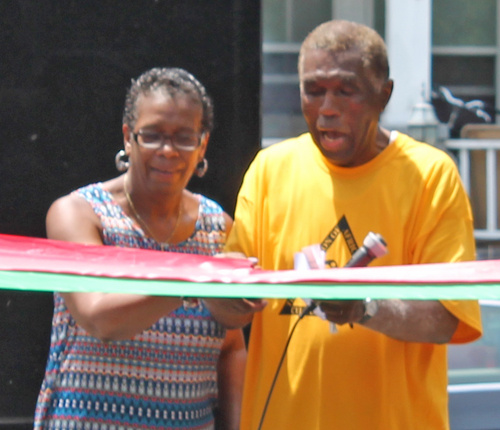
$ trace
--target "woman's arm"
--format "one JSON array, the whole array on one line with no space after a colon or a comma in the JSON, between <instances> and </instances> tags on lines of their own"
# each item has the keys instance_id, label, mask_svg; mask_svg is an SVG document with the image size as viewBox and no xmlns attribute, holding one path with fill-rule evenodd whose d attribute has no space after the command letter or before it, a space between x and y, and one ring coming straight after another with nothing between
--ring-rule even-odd
<instances>
[{"instance_id":1,"label":"woman's arm","mask_svg":"<svg viewBox=\"0 0 500 430\"><path fill-rule=\"evenodd\" d=\"M204 298L203 300L206 307L207 307L214 318L225 327L229 329L235 329L244 327L251 322L255 313L261 311L267 305L267 301L260 299L251 299L237 298L233 299L221 298Z\"/></svg>"},{"instance_id":2,"label":"woman's arm","mask_svg":"<svg viewBox=\"0 0 500 430\"><path fill-rule=\"evenodd\" d=\"M126 340L141 332L181 305L180 298L149 296L128 294L88 293L62 293L63 298L70 313L80 326L93 336L103 340ZM61 198L52 204L48 212L46 220L47 238L92 245L103 245L102 236L102 228L99 219L89 204L82 197L72 194Z\"/></svg>"},{"instance_id":3,"label":"woman's arm","mask_svg":"<svg viewBox=\"0 0 500 430\"><path fill-rule=\"evenodd\" d=\"M204 302L214 318L228 329L235 329L243 327L249 324L253 317L254 313L261 311L266 306L267 302L261 299L251 299L237 298L233 299L223 298L205 298ZM231 217L225 213L223 213L226 224L226 236L228 236L233 225L233 221ZM240 258L247 258L241 253L223 253L217 255L217 257Z\"/></svg>"},{"instance_id":4,"label":"woman's arm","mask_svg":"<svg viewBox=\"0 0 500 430\"><path fill-rule=\"evenodd\" d=\"M243 333L240 328L235 330L228 330L221 351L220 357L218 363L218 407L216 413L216 430L239 430L239 425L245 368L247 355L244 342Z\"/></svg>"}]
</instances>

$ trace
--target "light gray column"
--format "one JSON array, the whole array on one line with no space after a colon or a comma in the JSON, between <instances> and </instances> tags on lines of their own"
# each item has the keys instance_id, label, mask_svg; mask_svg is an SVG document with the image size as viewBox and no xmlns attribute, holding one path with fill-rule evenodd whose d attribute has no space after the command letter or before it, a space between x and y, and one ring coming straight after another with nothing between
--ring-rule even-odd
<instances>
[{"instance_id":1,"label":"light gray column","mask_svg":"<svg viewBox=\"0 0 500 430\"><path fill-rule=\"evenodd\" d=\"M496 103L495 101L497 111L500 110L500 0L497 0L497 31L496 46L495 69L495 97ZM494 121L498 124L500 121L500 114L496 114Z\"/></svg>"},{"instance_id":2,"label":"light gray column","mask_svg":"<svg viewBox=\"0 0 500 430\"><path fill-rule=\"evenodd\" d=\"M423 88L425 88L425 100L430 101L431 79L431 48L432 0L386 0L386 40L388 49L391 77L395 82L393 95L385 112L382 117L382 124L390 128L405 131L413 107L422 97Z\"/></svg>"}]
</instances>

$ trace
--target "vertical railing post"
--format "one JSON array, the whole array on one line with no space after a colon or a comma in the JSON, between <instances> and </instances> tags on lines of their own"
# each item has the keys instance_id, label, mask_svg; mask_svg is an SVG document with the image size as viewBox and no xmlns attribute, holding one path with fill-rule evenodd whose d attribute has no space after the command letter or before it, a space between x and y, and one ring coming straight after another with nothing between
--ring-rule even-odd
<instances>
[{"instance_id":1,"label":"vertical railing post","mask_svg":"<svg viewBox=\"0 0 500 430\"><path fill-rule=\"evenodd\" d=\"M461 148L459 151L459 171L465 190L470 197L470 151L466 148Z\"/></svg>"},{"instance_id":2,"label":"vertical railing post","mask_svg":"<svg viewBox=\"0 0 500 430\"><path fill-rule=\"evenodd\" d=\"M496 166L496 150L492 148L486 150L486 203L486 226L488 231L493 232L497 231L497 201L496 203L497 195Z\"/></svg>"}]
</instances>

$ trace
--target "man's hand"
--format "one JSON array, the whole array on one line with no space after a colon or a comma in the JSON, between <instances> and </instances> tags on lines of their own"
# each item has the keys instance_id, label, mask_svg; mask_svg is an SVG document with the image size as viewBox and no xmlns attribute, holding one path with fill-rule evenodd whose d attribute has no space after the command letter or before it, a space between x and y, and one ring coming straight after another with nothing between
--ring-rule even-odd
<instances>
[{"instance_id":1,"label":"man's hand","mask_svg":"<svg viewBox=\"0 0 500 430\"><path fill-rule=\"evenodd\" d=\"M219 298L205 298L203 301L215 319L226 327L231 329L243 327L251 322L254 313L261 311L267 304L267 301L260 299L243 299L237 298L233 299Z\"/></svg>"},{"instance_id":2,"label":"man's hand","mask_svg":"<svg viewBox=\"0 0 500 430\"><path fill-rule=\"evenodd\" d=\"M362 318L364 313L364 305L362 300L332 300L330 301L322 301L316 302L320 309L324 312L327 319L335 324L342 325L347 323L351 324L359 322Z\"/></svg>"},{"instance_id":3,"label":"man's hand","mask_svg":"<svg viewBox=\"0 0 500 430\"><path fill-rule=\"evenodd\" d=\"M386 335L394 339L409 342L420 342L442 344L450 341L458 325L459 320L438 301L426 300L407 300L392 299L388 300L377 300L378 308L377 314L362 325L370 329ZM331 301L319 301L318 304L326 316L328 320L340 325L347 323L359 323L364 313L364 305L362 300L333 300Z\"/></svg>"}]
</instances>

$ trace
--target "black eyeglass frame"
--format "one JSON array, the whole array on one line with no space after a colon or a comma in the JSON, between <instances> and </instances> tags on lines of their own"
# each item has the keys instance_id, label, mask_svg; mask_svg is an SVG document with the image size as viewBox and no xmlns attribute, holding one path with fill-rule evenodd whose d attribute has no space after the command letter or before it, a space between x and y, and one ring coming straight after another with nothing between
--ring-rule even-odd
<instances>
[{"instance_id":1,"label":"black eyeglass frame","mask_svg":"<svg viewBox=\"0 0 500 430\"><path fill-rule=\"evenodd\" d=\"M132 137L138 145L144 148L148 149L157 150L161 148L168 143L177 150L193 152L192 151L196 150L200 146L203 139L207 132L197 133L193 133L197 138L197 144L192 147L186 147L178 144L175 140L175 134L171 135L166 134L157 132L151 132L160 136L161 136L162 140L159 145L155 144L148 144L140 143L138 137L142 135L146 131L142 130L138 130L137 132L131 132Z\"/></svg>"}]
</instances>

